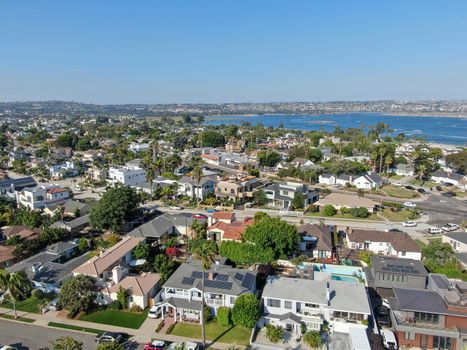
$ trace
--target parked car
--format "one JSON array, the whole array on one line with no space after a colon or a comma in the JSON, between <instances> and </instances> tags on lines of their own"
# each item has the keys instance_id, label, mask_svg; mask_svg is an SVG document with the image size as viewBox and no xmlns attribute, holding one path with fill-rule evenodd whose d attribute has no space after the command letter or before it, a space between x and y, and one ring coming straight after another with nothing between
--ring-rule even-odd
<instances>
[{"instance_id":1,"label":"parked car","mask_svg":"<svg viewBox=\"0 0 467 350\"><path fill-rule=\"evenodd\" d=\"M443 231L447 232L454 231L459 229L459 225L453 223L449 223L445 225L442 228Z\"/></svg>"},{"instance_id":2,"label":"parked car","mask_svg":"<svg viewBox=\"0 0 467 350\"><path fill-rule=\"evenodd\" d=\"M18 350L18 348L11 346L7 345L3 346L0 345L0 350Z\"/></svg>"},{"instance_id":3,"label":"parked car","mask_svg":"<svg viewBox=\"0 0 467 350\"><path fill-rule=\"evenodd\" d=\"M403 185L401 183L395 182L391 184L394 186L400 187Z\"/></svg>"},{"instance_id":4,"label":"parked car","mask_svg":"<svg viewBox=\"0 0 467 350\"><path fill-rule=\"evenodd\" d=\"M159 318L161 315L161 307L160 309L161 302L157 303L153 306L150 309L148 313L148 318L154 318L152 319Z\"/></svg>"},{"instance_id":5,"label":"parked car","mask_svg":"<svg viewBox=\"0 0 467 350\"><path fill-rule=\"evenodd\" d=\"M383 342L384 347L387 349L394 350L398 350L396 338L393 331L388 329L382 329L381 334Z\"/></svg>"},{"instance_id":6,"label":"parked car","mask_svg":"<svg viewBox=\"0 0 467 350\"><path fill-rule=\"evenodd\" d=\"M405 227L417 227L417 223L413 221L407 221L403 223L402 226Z\"/></svg>"},{"instance_id":7,"label":"parked car","mask_svg":"<svg viewBox=\"0 0 467 350\"><path fill-rule=\"evenodd\" d=\"M160 340L152 340L144 345L144 350L163 350L167 349L167 346L165 342Z\"/></svg>"},{"instance_id":8,"label":"parked car","mask_svg":"<svg viewBox=\"0 0 467 350\"><path fill-rule=\"evenodd\" d=\"M391 327L391 322L388 308L384 306L381 306L377 308L376 318L377 324L378 324L380 328L385 327Z\"/></svg>"},{"instance_id":9,"label":"parked car","mask_svg":"<svg viewBox=\"0 0 467 350\"><path fill-rule=\"evenodd\" d=\"M415 190L415 187L408 185L406 185L405 188L409 190Z\"/></svg>"},{"instance_id":10,"label":"parked car","mask_svg":"<svg viewBox=\"0 0 467 350\"><path fill-rule=\"evenodd\" d=\"M439 185L435 187L437 191L441 192L443 190L441 186L439 186Z\"/></svg>"},{"instance_id":11,"label":"parked car","mask_svg":"<svg viewBox=\"0 0 467 350\"><path fill-rule=\"evenodd\" d=\"M196 219L207 219L207 216L203 214L192 214L192 217Z\"/></svg>"},{"instance_id":12,"label":"parked car","mask_svg":"<svg viewBox=\"0 0 467 350\"><path fill-rule=\"evenodd\" d=\"M403 206L407 208L415 208L416 206L416 204L409 201L407 201L403 203Z\"/></svg>"},{"instance_id":13,"label":"parked car","mask_svg":"<svg viewBox=\"0 0 467 350\"><path fill-rule=\"evenodd\" d=\"M452 198L450 197L455 197L458 195L455 192L451 191L445 191L447 192L442 192L441 195L447 197Z\"/></svg>"},{"instance_id":14,"label":"parked car","mask_svg":"<svg viewBox=\"0 0 467 350\"><path fill-rule=\"evenodd\" d=\"M105 332L99 336L96 337L95 340L98 344L103 343L119 343L122 341L123 337L124 336L120 333L114 332Z\"/></svg>"},{"instance_id":15,"label":"parked car","mask_svg":"<svg viewBox=\"0 0 467 350\"><path fill-rule=\"evenodd\" d=\"M218 212L218 210L216 209L208 209L207 212L211 214L216 213L214 212Z\"/></svg>"},{"instance_id":16,"label":"parked car","mask_svg":"<svg viewBox=\"0 0 467 350\"><path fill-rule=\"evenodd\" d=\"M422 194L424 194L428 193L428 191L422 188L418 188L417 191L418 192Z\"/></svg>"},{"instance_id":17,"label":"parked car","mask_svg":"<svg viewBox=\"0 0 467 350\"><path fill-rule=\"evenodd\" d=\"M172 343L168 348L168 350L174 350L178 348L179 347L183 348L186 350L200 350L200 346L197 344L193 342L187 342L183 341L179 343Z\"/></svg>"},{"instance_id":18,"label":"parked car","mask_svg":"<svg viewBox=\"0 0 467 350\"><path fill-rule=\"evenodd\" d=\"M179 206L170 206L169 209L174 210L182 210L183 208Z\"/></svg>"},{"instance_id":19,"label":"parked car","mask_svg":"<svg viewBox=\"0 0 467 350\"><path fill-rule=\"evenodd\" d=\"M428 228L428 233L433 234L440 234L444 231L443 230L437 227L432 227Z\"/></svg>"}]
</instances>

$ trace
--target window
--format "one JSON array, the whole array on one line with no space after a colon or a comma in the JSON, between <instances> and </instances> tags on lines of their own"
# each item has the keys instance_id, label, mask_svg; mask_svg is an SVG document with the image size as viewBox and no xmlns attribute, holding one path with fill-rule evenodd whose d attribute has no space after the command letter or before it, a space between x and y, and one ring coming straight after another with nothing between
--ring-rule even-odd
<instances>
[{"instance_id":1,"label":"window","mask_svg":"<svg viewBox=\"0 0 467 350\"><path fill-rule=\"evenodd\" d=\"M433 339L433 349L451 350L452 348L452 338L436 336L434 336Z\"/></svg>"},{"instance_id":2,"label":"window","mask_svg":"<svg viewBox=\"0 0 467 350\"><path fill-rule=\"evenodd\" d=\"M292 309L292 303L293 302L289 301L286 300L284 304L284 307L287 309Z\"/></svg>"},{"instance_id":3,"label":"window","mask_svg":"<svg viewBox=\"0 0 467 350\"><path fill-rule=\"evenodd\" d=\"M406 256L406 252L404 251L402 252L401 253L402 256Z\"/></svg>"},{"instance_id":4,"label":"window","mask_svg":"<svg viewBox=\"0 0 467 350\"><path fill-rule=\"evenodd\" d=\"M236 298L237 297L232 297L231 295L230 299L230 303L231 305L235 304Z\"/></svg>"},{"instance_id":5,"label":"window","mask_svg":"<svg viewBox=\"0 0 467 350\"><path fill-rule=\"evenodd\" d=\"M270 308L271 307L279 308L281 305L281 301L276 299L269 299L267 300L267 304Z\"/></svg>"},{"instance_id":6,"label":"window","mask_svg":"<svg viewBox=\"0 0 467 350\"><path fill-rule=\"evenodd\" d=\"M309 303L305 303L305 307L310 308L319 308L319 305Z\"/></svg>"},{"instance_id":7,"label":"window","mask_svg":"<svg viewBox=\"0 0 467 350\"><path fill-rule=\"evenodd\" d=\"M415 312L415 319L417 322L433 324L437 324L439 321L439 315L435 314L419 312Z\"/></svg>"},{"instance_id":8,"label":"window","mask_svg":"<svg viewBox=\"0 0 467 350\"><path fill-rule=\"evenodd\" d=\"M318 331L321 329L321 324L317 322L306 322L306 326L307 330L311 330Z\"/></svg>"},{"instance_id":9,"label":"window","mask_svg":"<svg viewBox=\"0 0 467 350\"><path fill-rule=\"evenodd\" d=\"M415 332L405 332L405 339L408 340L415 340Z\"/></svg>"}]
</instances>

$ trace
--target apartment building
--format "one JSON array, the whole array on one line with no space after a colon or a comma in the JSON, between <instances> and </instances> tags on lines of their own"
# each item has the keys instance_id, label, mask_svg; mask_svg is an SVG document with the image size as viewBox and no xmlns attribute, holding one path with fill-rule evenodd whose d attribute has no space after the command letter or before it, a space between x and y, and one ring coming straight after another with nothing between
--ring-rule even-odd
<instances>
[{"instance_id":1,"label":"apartment building","mask_svg":"<svg viewBox=\"0 0 467 350\"><path fill-rule=\"evenodd\" d=\"M136 186L146 182L146 172L138 166L129 165L124 166L116 167L110 167L108 171L108 176L107 180L110 184L115 185L119 183L125 186Z\"/></svg>"}]
</instances>

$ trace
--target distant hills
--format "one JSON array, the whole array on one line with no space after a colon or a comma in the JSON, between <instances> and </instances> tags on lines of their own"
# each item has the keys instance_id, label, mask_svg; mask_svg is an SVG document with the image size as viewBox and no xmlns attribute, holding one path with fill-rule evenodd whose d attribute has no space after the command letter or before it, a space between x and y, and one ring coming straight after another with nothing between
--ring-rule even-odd
<instances>
[{"instance_id":1,"label":"distant hills","mask_svg":"<svg viewBox=\"0 0 467 350\"><path fill-rule=\"evenodd\" d=\"M189 115L193 116L202 115L206 116L219 115L243 115L266 114L326 114L363 112L408 115L450 115L467 116L467 101L361 101L307 102L243 103L201 104L121 104L103 105L61 101L38 101L36 102L0 102L0 117L24 117L53 116L57 117L84 116L132 116L137 117Z\"/></svg>"}]
</instances>

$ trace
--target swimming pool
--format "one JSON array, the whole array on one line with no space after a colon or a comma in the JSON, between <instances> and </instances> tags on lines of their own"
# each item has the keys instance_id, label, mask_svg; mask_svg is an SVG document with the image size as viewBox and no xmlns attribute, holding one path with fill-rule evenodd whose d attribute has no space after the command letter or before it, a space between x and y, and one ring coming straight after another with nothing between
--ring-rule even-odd
<instances>
[{"instance_id":1,"label":"swimming pool","mask_svg":"<svg viewBox=\"0 0 467 350\"><path fill-rule=\"evenodd\" d=\"M332 278L338 280L354 282L356 281L359 282L359 278L366 280L366 276L361 267L354 266L334 265L329 264L325 264L307 263L305 262L298 265L297 267L301 269L305 270L309 269L311 264L313 269L316 273L322 273L327 275L331 275L331 278L336 275L342 279Z\"/></svg>"},{"instance_id":2,"label":"swimming pool","mask_svg":"<svg viewBox=\"0 0 467 350\"><path fill-rule=\"evenodd\" d=\"M341 281L357 284L360 282L356 277L345 276L336 274L332 274L331 278L332 280Z\"/></svg>"}]
</instances>

